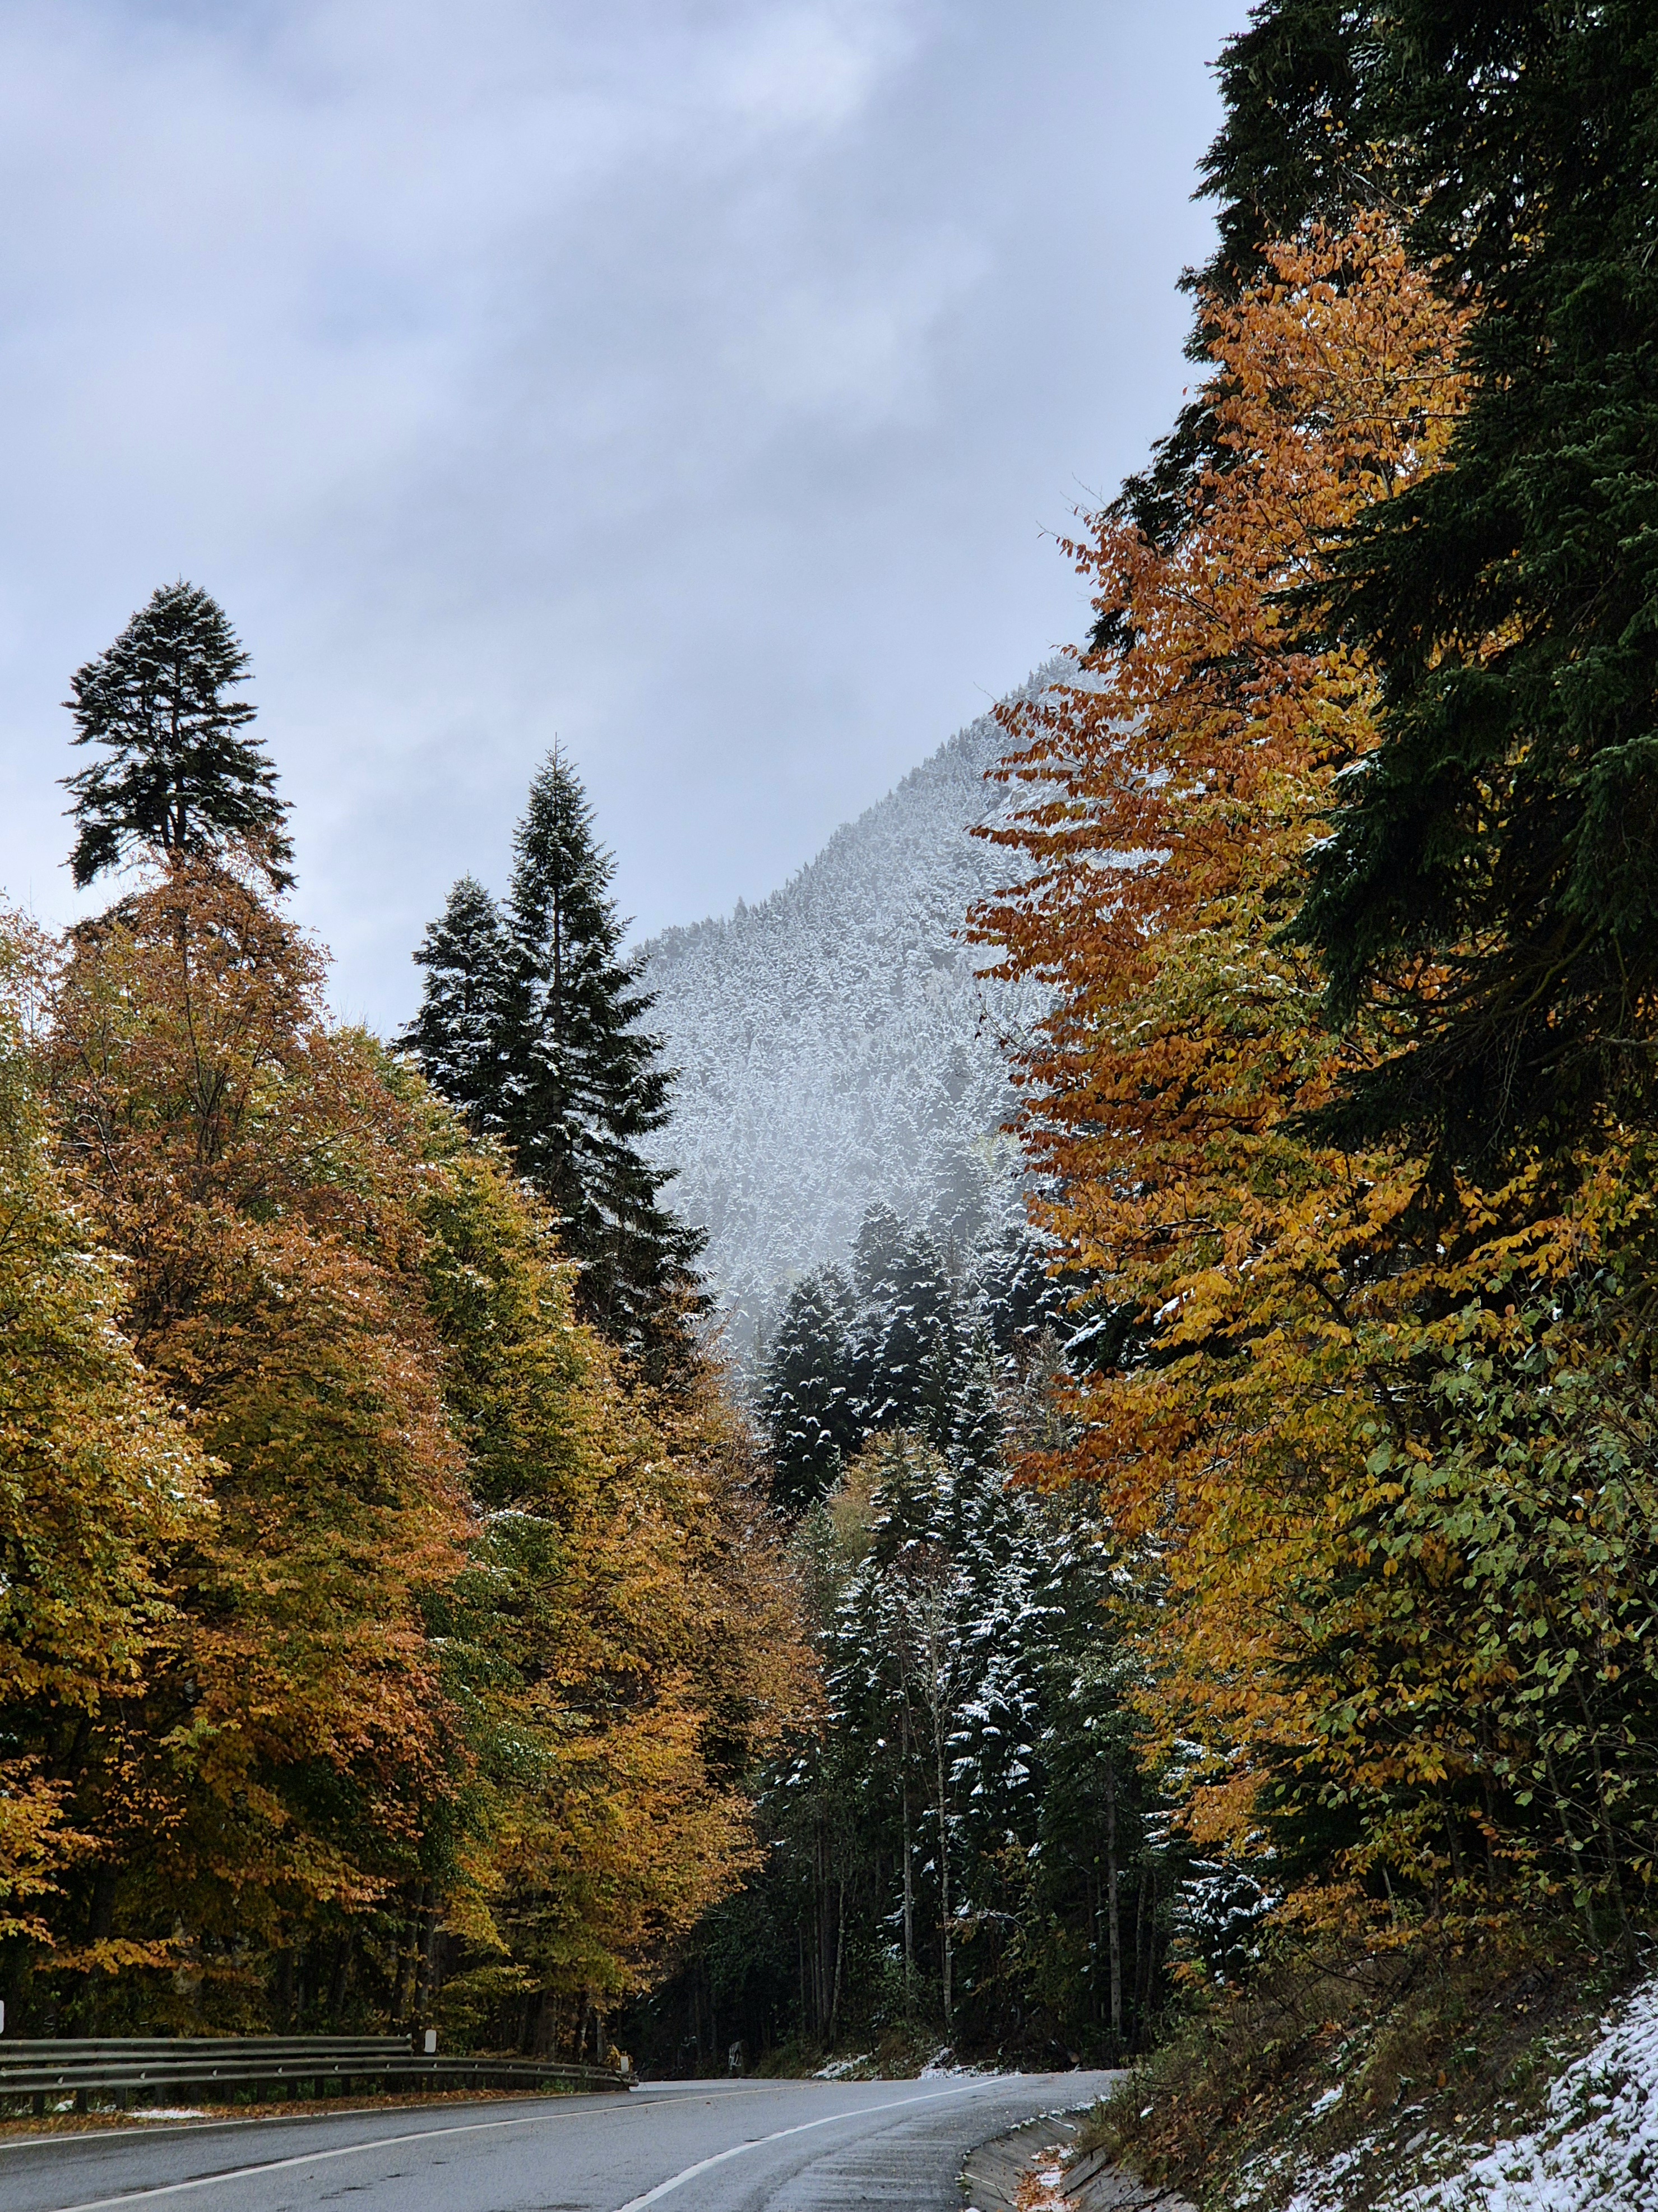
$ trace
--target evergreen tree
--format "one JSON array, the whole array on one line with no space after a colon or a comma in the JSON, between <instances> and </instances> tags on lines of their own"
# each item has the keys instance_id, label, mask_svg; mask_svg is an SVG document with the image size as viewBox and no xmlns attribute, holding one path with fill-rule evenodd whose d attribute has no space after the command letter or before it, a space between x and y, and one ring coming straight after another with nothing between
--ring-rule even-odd
<instances>
[{"instance_id":1,"label":"evergreen tree","mask_svg":"<svg viewBox=\"0 0 1658 2212\"><path fill-rule=\"evenodd\" d=\"M760 1397L761 1412L771 1444L774 1500L787 1511L802 1511L829 1491L861 1437L850 1384L848 1329L852 1302L849 1289L836 1270L829 1269L799 1281L793 1288L766 1362Z\"/></svg>"},{"instance_id":2,"label":"evergreen tree","mask_svg":"<svg viewBox=\"0 0 1658 2212\"><path fill-rule=\"evenodd\" d=\"M468 874L454 884L441 917L429 925L414 960L426 970L419 1012L398 1042L418 1060L429 1082L462 1112L475 1135L500 1131L505 1087L505 1026L513 991L513 944L495 902L484 887Z\"/></svg>"},{"instance_id":3,"label":"evergreen tree","mask_svg":"<svg viewBox=\"0 0 1658 2212\"><path fill-rule=\"evenodd\" d=\"M426 970L420 1012L401 1037L435 1088L460 1109L475 1131L498 1135L559 1218L565 1249L581 1266L577 1310L656 1381L682 1372L691 1351L691 1325L708 1303L693 1268L703 1239L659 1202L671 1173L648 1162L641 1144L666 1122L672 1073L659 1065L660 1039L638 1027L653 1002L620 949L624 927L609 891L615 864L594 837L592 812L571 765L555 751L535 776L515 838L515 865L505 915L475 878L462 878L414 957Z\"/></svg>"},{"instance_id":4,"label":"evergreen tree","mask_svg":"<svg viewBox=\"0 0 1658 2212\"><path fill-rule=\"evenodd\" d=\"M1384 672L1382 741L1316 857L1304 928L1330 966L1335 1009L1351 1014L1372 980L1448 969L1414 993L1415 1036L1356 1089L1349 1127L1434 1130L1455 1158L1498 1173L1515 1144L1577 1133L1606 1100L1649 1106L1658 928L1658 550L1650 521L1658 464L1658 271L1653 256L1654 174L1658 161L1658 20L1645 0L1568 9L1544 4L1452 7L1416 0L1375 11L1375 64L1394 133L1414 148L1427 198L1413 234L1418 250L1476 287L1480 307L1468 347L1474 389L1442 471L1375 509L1344 555L1339 624Z\"/></svg>"},{"instance_id":5,"label":"evergreen tree","mask_svg":"<svg viewBox=\"0 0 1658 2212\"><path fill-rule=\"evenodd\" d=\"M1205 190L1219 202L1220 251L1204 276L1222 288L1246 275L1263 239L1360 204L1409 209L1412 250L1457 295L1479 303L1467 349L1473 390L1442 469L1373 507L1340 552L1333 626L1382 674L1382 745L1345 786L1330 836L1316 850L1299 932L1327 960L1335 1014L1351 1017L1376 985L1404 994L1400 1048L1363 1074L1323 1123L1338 1138L1410 1129L1463 1165L1498 1176L1517 1146L1581 1132L1607 1099L1625 1112L1647 1097L1658 960L1657 558L1647 520L1658 462L1658 276L1651 253L1651 179L1658 154L1658 26L1644 0L1566 10L1539 0L1389 0L1389 5L1267 0L1222 58L1227 118L1205 166ZM1158 462L1178 502L1177 434Z\"/></svg>"},{"instance_id":6,"label":"evergreen tree","mask_svg":"<svg viewBox=\"0 0 1658 2212\"><path fill-rule=\"evenodd\" d=\"M862 1304L855 1329L853 1385L863 1432L920 1425L939 1447L950 1435L956 1381L963 1359L963 1333L948 1270L930 1236L910 1231L890 1209L878 1205L865 1218L853 1254L854 1273Z\"/></svg>"},{"instance_id":7,"label":"evergreen tree","mask_svg":"<svg viewBox=\"0 0 1658 2212\"><path fill-rule=\"evenodd\" d=\"M692 1266L704 1240L659 1202L672 1172L649 1163L640 1146L668 1121L671 1073L660 1065L660 1039L639 1027L654 1001L639 985L637 963L620 957L623 927L609 890L615 864L594 837L592 811L571 765L555 750L535 776L517 836L507 918L513 947L511 985L502 1026L499 1126L523 1173L556 1210L568 1250L582 1266L578 1309L657 1380L677 1370L689 1353L690 1319L707 1306Z\"/></svg>"},{"instance_id":8,"label":"evergreen tree","mask_svg":"<svg viewBox=\"0 0 1658 2212\"><path fill-rule=\"evenodd\" d=\"M75 798L70 813L80 826L70 863L77 887L123 864L135 849L173 859L212 857L234 842L252 851L274 890L292 887L292 844L283 828L288 805L275 795L276 772L268 755L244 732L257 712L250 702L230 696L246 681L251 661L222 610L207 592L182 580L157 589L106 651L82 667L72 678L75 745L102 745L109 757L63 781Z\"/></svg>"}]
</instances>

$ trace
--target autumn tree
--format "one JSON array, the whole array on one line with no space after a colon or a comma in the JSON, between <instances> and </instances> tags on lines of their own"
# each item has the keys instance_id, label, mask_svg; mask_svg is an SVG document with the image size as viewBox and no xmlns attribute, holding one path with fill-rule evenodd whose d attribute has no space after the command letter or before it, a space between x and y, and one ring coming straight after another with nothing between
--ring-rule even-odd
<instances>
[{"instance_id":1,"label":"autumn tree","mask_svg":"<svg viewBox=\"0 0 1658 2212\"><path fill-rule=\"evenodd\" d=\"M1289 1770L1309 1741L1286 1638L1284 1593L1327 1572L1332 1499L1364 1476L1380 1359L1419 1292L1422 1170L1406 1156L1354 1156L1308 1143L1303 1126L1363 1047L1326 1028L1318 969L1284 933L1297 907L1297 870L1333 793L1375 746L1376 684L1360 654L1310 642L1292 595L1316 585L1353 517L1438 465L1460 404L1459 327L1387 222L1370 217L1352 232L1267 248L1268 274L1232 302L1208 298L1215 369L1205 394L1226 453L1197 478L1177 537L1155 541L1127 513L1106 514L1076 549L1107 638L1078 677L1013 715L1023 746L1005 771L1024 792L1017 823L997 833L1032 864L1020 888L978 917L1011 973L1041 977L1055 993L1042 1042L1027 1060L1026 1144L1042 1176L1037 1217L1096 1310L1113 1317L1102 1362L1075 1383L1069 1410L1078 1433L1037 1466L1095 1487L1120 1545L1147 1547L1173 1592L1154 1703L1165 1729L1211 1745L1214 1764L1193 1778L1193 1832L1239 1844L1260 1819L1263 1776Z\"/></svg>"},{"instance_id":2,"label":"autumn tree","mask_svg":"<svg viewBox=\"0 0 1658 2212\"><path fill-rule=\"evenodd\" d=\"M654 1409L615 1373L613 1352L574 1314L573 1271L561 1255L553 1224L495 1153L465 1145L446 1115L427 1116L422 1215L429 1308L445 1349L446 1391L467 1449L470 1486L483 1514L465 1571L437 1607L447 1668L475 1755L474 1832L462 1851L465 1880L444 1915L452 1954L445 2017L492 2027L534 2047L580 2047L736 1881L754 1856L746 1780L753 1767L813 1706L813 1666L743 1428L711 1386Z\"/></svg>"},{"instance_id":3,"label":"autumn tree","mask_svg":"<svg viewBox=\"0 0 1658 2212\"><path fill-rule=\"evenodd\" d=\"M222 856L174 863L158 883L79 932L56 999L46 1065L68 1163L103 1243L124 1260L122 1319L154 1383L182 1412L193 1444L210 1457L215 1512L168 1577L173 1618L121 1759L98 1740L76 1788L94 1807L99 1911L136 1939L167 1940L185 1981L196 1977L221 2019L259 2004L268 1968L278 2014L303 2009L294 1968L319 1935L343 1949L332 1972L347 1972L360 1916L420 1869L426 1807L449 1790L454 1733L422 1609L459 1570L465 1528L459 1453L437 1389L422 1301L414 1164L367 1047L323 1020L319 957L254 890Z\"/></svg>"},{"instance_id":4,"label":"autumn tree","mask_svg":"<svg viewBox=\"0 0 1658 2212\"><path fill-rule=\"evenodd\" d=\"M208 1537L202 1457L145 1377L120 1327L123 1281L53 1160L52 1125L32 1065L28 1018L46 994L49 963L39 938L9 916L0 920L0 1942L13 1984L28 1960L53 1954L77 1976L104 1973L146 1953L122 1944L96 1912L65 1915L82 1869L98 1847L86 1826L93 1808L77 1796L85 1739L100 1731L119 1741L176 1626L168 1571L179 1554Z\"/></svg>"}]
</instances>

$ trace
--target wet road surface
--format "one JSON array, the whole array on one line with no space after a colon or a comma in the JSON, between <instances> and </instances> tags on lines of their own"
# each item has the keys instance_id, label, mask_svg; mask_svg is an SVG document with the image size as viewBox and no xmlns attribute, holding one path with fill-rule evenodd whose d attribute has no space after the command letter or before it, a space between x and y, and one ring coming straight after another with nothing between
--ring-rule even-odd
<instances>
[{"instance_id":1,"label":"wet road surface","mask_svg":"<svg viewBox=\"0 0 1658 2212\"><path fill-rule=\"evenodd\" d=\"M957 2176L969 2151L1036 2113L1078 2109L1105 2092L1114 2076L1073 2073L877 2082L748 2081L648 2084L626 2095L587 2095L345 2113L15 2141L0 2147L0 2212L100 2212L149 2205L157 2212L306 2212L325 2205L349 2212L842 2212L900 2205L908 2212L962 2212Z\"/></svg>"}]
</instances>

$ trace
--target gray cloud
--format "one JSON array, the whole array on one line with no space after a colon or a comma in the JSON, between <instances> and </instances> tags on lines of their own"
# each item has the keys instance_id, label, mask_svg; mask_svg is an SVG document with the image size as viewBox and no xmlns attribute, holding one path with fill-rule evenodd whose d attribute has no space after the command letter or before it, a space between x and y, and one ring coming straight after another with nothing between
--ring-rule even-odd
<instances>
[{"instance_id":1,"label":"gray cloud","mask_svg":"<svg viewBox=\"0 0 1658 2212\"><path fill-rule=\"evenodd\" d=\"M1083 625L1080 589L1050 540L1078 501L1111 488L1170 416L1186 376L1177 270L1205 251L1208 217L1188 203L1193 162L1218 119L1206 64L1244 15L1243 0L484 0L464 11L421 0L174 6L14 3L0 18L0 187L11 216L1 246L0 404L9 431L7 533L0 549L0 884L52 921L71 913L62 805L67 677L161 580L184 573L221 597L254 653L261 724L295 805L302 913L335 947L340 1010L389 1025L411 1002L410 945L457 872L500 878L529 769L556 734L580 762L620 863L621 896L644 930L762 896L949 732Z\"/></svg>"}]
</instances>

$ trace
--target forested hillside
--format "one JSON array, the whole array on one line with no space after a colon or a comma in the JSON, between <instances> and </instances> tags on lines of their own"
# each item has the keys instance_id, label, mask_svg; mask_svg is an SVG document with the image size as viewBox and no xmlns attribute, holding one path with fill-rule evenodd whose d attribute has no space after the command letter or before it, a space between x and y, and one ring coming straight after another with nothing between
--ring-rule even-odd
<instances>
[{"instance_id":1,"label":"forested hillside","mask_svg":"<svg viewBox=\"0 0 1658 2212\"><path fill-rule=\"evenodd\" d=\"M709 1232L703 1265L744 1341L792 1273L846 1257L866 1210L883 1204L903 1218L974 1236L991 1213L1014 1218L1017 1158L999 1133L1014 1103L1000 1039L1025 1032L1042 999L1039 990L984 982L985 957L963 941L967 908L1004 880L1009 860L969 833L1001 809L1002 795L984 776L1006 743L999 724L988 714L950 739L775 894L728 917L667 933L646 946L645 980L657 999L651 1018L679 1075L658 1155L677 1170L671 1195L682 1215ZM1024 687L1032 695L1063 665L1051 662Z\"/></svg>"}]
</instances>

